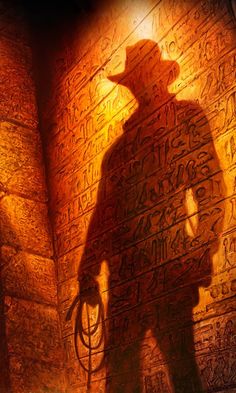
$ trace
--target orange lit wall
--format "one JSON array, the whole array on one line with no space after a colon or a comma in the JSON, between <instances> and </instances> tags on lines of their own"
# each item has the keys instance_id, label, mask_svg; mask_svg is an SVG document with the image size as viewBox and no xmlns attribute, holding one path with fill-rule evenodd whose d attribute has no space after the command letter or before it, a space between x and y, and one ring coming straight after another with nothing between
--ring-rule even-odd
<instances>
[{"instance_id":1,"label":"orange lit wall","mask_svg":"<svg viewBox=\"0 0 236 393\"><path fill-rule=\"evenodd\" d=\"M68 35L64 31L62 48L51 59L53 74L51 93L44 107L43 118L50 193L50 210L52 217L58 275L58 298L67 382L67 392L133 392L236 392L235 368L236 214L236 175L235 166L236 150L235 121L236 110L235 75L235 19L227 1L131 1L115 2L85 15ZM144 47L133 60L130 82L134 89L140 82L140 71L152 87L142 85L140 104L130 89L110 81L107 77L124 71L127 53L126 49L144 39L152 40L158 43L163 61L172 60L176 66L171 71L158 74L152 54ZM89 275L94 288L88 290L82 308L76 298L81 288L81 281ZM162 84L168 84L168 96L164 99L161 92ZM81 342L80 330L84 333L85 343ZM151 113L150 104L157 110ZM99 295L93 296L99 286Z\"/></svg>"},{"instance_id":2,"label":"orange lit wall","mask_svg":"<svg viewBox=\"0 0 236 393\"><path fill-rule=\"evenodd\" d=\"M224 1L128 1L112 2L83 17L87 21L78 24L70 35L64 34L63 48L52 59L53 79L51 93L43 114L46 139L51 210L58 270L58 295L67 379L67 392L190 392L209 391L234 392L236 387L235 370L235 321L236 204L235 67L235 21L228 3ZM152 94L148 86L142 86L140 106L132 90L109 81L107 77L125 71L126 49L143 39L151 39L158 43L163 59L175 61L176 67L165 75L154 68L152 55L143 48L134 60L130 78L134 86L138 85L146 71L146 80L153 86ZM100 295L94 300L87 295L81 308L76 297L81 289L81 280L89 274L96 292L98 285ZM168 81L168 96L164 101L160 87ZM149 108L156 93L155 112L151 114ZM85 344L77 332L82 329L84 333ZM99 312L101 307L103 303L105 323ZM75 349L75 336L77 340L77 356Z\"/></svg>"},{"instance_id":3,"label":"orange lit wall","mask_svg":"<svg viewBox=\"0 0 236 393\"><path fill-rule=\"evenodd\" d=\"M0 102L0 120L1 124L0 153L0 232L1 262L1 310L0 320L1 340L0 359L1 366L0 389L1 393L39 393L59 390L63 382L58 315L56 307L57 299L54 261L52 260L53 250L47 208L47 195L45 183L41 143L40 138L32 68L31 50L29 46L29 38L25 27L26 23L19 9L10 6L10 2L2 2L0 8L0 77L1 81Z\"/></svg>"},{"instance_id":4,"label":"orange lit wall","mask_svg":"<svg viewBox=\"0 0 236 393\"><path fill-rule=\"evenodd\" d=\"M30 40L20 11L5 4L0 11L0 74L2 82L0 97L1 134L0 147L0 202L1 276L0 341L1 391L15 393L190 393L215 392L236 393L235 325L236 261L236 159L235 22L230 0L183 0L116 0L97 4L92 10L80 12L78 18L58 29L58 40L48 45L50 69L43 64L48 84L34 86ZM36 101L40 91L42 98L39 118ZM39 123L41 127L45 156L43 160ZM122 72L116 83L110 79ZM46 168L48 190L46 190L44 163Z\"/></svg>"}]
</instances>

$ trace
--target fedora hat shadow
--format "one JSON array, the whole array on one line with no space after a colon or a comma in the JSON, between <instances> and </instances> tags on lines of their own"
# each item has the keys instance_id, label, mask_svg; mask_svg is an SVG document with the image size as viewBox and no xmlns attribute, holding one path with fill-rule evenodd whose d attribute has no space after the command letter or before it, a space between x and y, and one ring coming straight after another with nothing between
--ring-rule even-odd
<instances>
[{"instance_id":1,"label":"fedora hat shadow","mask_svg":"<svg viewBox=\"0 0 236 393\"><path fill-rule=\"evenodd\" d=\"M154 65L157 75L159 71L160 76L174 70L174 74L172 71L172 77L168 78L167 84L171 84L178 77L180 69L178 63L175 61L162 59L160 50L159 46L154 40L144 39L139 41L135 44L126 48L126 55L125 68L123 72L113 75L107 76L107 79L115 83L126 86L129 84L129 80L132 72L138 68L140 70L144 69L145 73L144 64L148 69L149 65L149 59L151 58L153 63L152 68Z\"/></svg>"}]
</instances>

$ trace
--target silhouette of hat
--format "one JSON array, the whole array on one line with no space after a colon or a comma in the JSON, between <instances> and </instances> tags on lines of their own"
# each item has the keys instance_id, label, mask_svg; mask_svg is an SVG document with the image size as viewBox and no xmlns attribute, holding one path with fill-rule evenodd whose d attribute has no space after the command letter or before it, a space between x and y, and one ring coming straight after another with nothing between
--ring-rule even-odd
<instances>
[{"instance_id":1,"label":"silhouette of hat","mask_svg":"<svg viewBox=\"0 0 236 393\"><path fill-rule=\"evenodd\" d=\"M106 77L113 82L126 86L129 82L128 75L138 67L140 70L144 65L148 68L151 67L155 67L155 69L160 71L161 75L165 74L166 71L175 70L174 75L165 82L168 84L172 83L177 77L179 73L179 66L177 62L170 60L165 60L161 58L161 52L158 44L154 41L148 39L144 39L139 41L135 44L126 48L126 55L125 70L118 74Z\"/></svg>"}]
</instances>

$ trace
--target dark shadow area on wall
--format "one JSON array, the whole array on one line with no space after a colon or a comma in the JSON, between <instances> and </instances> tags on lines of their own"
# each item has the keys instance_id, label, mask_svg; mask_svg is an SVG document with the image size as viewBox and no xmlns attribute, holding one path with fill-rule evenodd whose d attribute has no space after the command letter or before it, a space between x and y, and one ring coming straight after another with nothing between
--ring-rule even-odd
<instances>
[{"instance_id":1,"label":"dark shadow area on wall","mask_svg":"<svg viewBox=\"0 0 236 393\"><path fill-rule=\"evenodd\" d=\"M78 1L74 0L64 1L40 1L20 0L21 5L25 13L30 35L30 41L33 57L33 68L39 114L40 130L44 138L44 125L42 122L42 117L46 106L53 93L53 88L54 66L53 62L55 55L66 49L64 41L66 36L67 42L72 42L74 39L74 31L76 26L88 11L89 5L85 6L86 1Z\"/></svg>"},{"instance_id":2,"label":"dark shadow area on wall","mask_svg":"<svg viewBox=\"0 0 236 393\"><path fill-rule=\"evenodd\" d=\"M44 121L44 116L47 111L49 102L52 103L52 98L54 95L56 87L54 83L55 67L55 57L63 62L60 66L63 75L68 65L64 61L65 54L69 52L73 55L73 45L76 41L77 37L75 33L81 27L87 24L89 19L91 18L107 4L107 0L63 0L59 1L53 0L38 0L34 1L28 0L9 0L14 5L23 10L28 28L29 34L29 42L32 52L33 73L35 85L35 89L38 111L39 130L41 135L44 159L44 163L46 170L46 183L49 190L48 177L48 162L46 150L50 136L48 132L48 124ZM77 60L69 58L69 61ZM55 114L51 113L52 119Z\"/></svg>"},{"instance_id":3,"label":"dark shadow area on wall","mask_svg":"<svg viewBox=\"0 0 236 393\"><path fill-rule=\"evenodd\" d=\"M54 71L52 65L55 54L67 48L63 47L65 38L67 44L72 43L76 37L74 36L76 27L86 24L91 15L102 9L106 2L105 0L63 0L59 1L53 0L38 0L34 1L28 0L11 0L15 4L19 4L24 11L29 28L31 45L33 54L33 64L36 86L36 91L39 109L39 113L43 114L43 104L52 93L52 88L51 84Z\"/></svg>"},{"instance_id":4,"label":"dark shadow area on wall","mask_svg":"<svg viewBox=\"0 0 236 393\"><path fill-rule=\"evenodd\" d=\"M78 273L79 293L72 304L67 316L69 320L75 307L75 343L78 357L86 344L82 334L89 335L83 327L82 304L100 308L97 324L103 319L103 307L96 278L99 274L102 261L106 260L109 268L108 305L107 320L100 325L105 342L104 362L107 368L107 393L139 393L143 391L141 352L142 343L149 331L160 349L170 381L163 370L153 380L145 379L146 391L160 391L180 393L202 393L203 389L195 356L193 310L199 301L199 288L210 286L212 273L212 258L219 248L218 234L222 231L224 216L222 208L215 209L215 203L223 198L225 191L223 178L207 118L199 105L190 101L180 101L168 91L168 87L179 75L179 65L173 61L163 60L157 43L150 40L143 40L126 49L126 59L124 72L109 79L128 88L137 100L138 108L123 126L123 133L106 153L103 159L101 179L99 186L96 206L90 222L85 246ZM92 370L98 348L88 346L88 391L91 382ZM96 323L91 328L91 335L97 331ZM212 178L212 174L217 174L217 185ZM89 336L87 342L93 339Z\"/></svg>"},{"instance_id":5,"label":"dark shadow area on wall","mask_svg":"<svg viewBox=\"0 0 236 393\"><path fill-rule=\"evenodd\" d=\"M14 245L15 250L21 250L21 244L16 234L13 226L6 214L3 210L0 211L1 217L0 248L0 393L12 393L11 382L11 374L13 367L14 362L10 363L10 358L13 354L9 350L11 347L9 331L9 322L7 313L8 313L10 305L9 301L12 294L7 291L7 278L8 270L6 267L6 256L3 248ZM1 183L2 191L7 193L6 187ZM8 256L9 260L12 257ZM9 296L9 299L6 298Z\"/></svg>"},{"instance_id":6,"label":"dark shadow area on wall","mask_svg":"<svg viewBox=\"0 0 236 393\"><path fill-rule=\"evenodd\" d=\"M9 393L10 391L10 383L9 368L8 353L7 348L6 327L5 311L6 312L4 305L4 295L3 291L2 278L0 278L0 371L0 392L5 393ZM2 265L2 260L1 263Z\"/></svg>"}]
</instances>

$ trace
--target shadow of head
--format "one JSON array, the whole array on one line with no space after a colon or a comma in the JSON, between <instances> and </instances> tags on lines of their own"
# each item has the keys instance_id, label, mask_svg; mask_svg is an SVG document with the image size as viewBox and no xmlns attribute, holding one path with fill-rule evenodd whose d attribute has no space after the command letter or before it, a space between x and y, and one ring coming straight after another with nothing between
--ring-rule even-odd
<instances>
[{"instance_id":1,"label":"shadow of head","mask_svg":"<svg viewBox=\"0 0 236 393\"><path fill-rule=\"evenodd\" d=\"M178 63L174 61L163 59L159 45L154 41L147 39L143 39L131 46L126 47L126 58L124 71L115 75L108 76L108 79L116 83L126 87L137 97L142 89L147 88L148 85L153 85L154 81L159 81L162 85L163 89L167 90L167 86L174 82L178 77L180 70Z\"/></svg>"}]
</instances>

